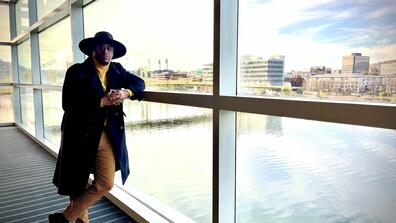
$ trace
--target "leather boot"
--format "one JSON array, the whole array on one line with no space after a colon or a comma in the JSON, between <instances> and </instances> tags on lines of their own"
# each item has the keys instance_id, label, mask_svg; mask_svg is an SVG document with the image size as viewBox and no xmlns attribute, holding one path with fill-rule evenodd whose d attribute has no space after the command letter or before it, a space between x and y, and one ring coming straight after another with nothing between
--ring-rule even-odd
<instances>
[{"instance_id":1,"label":"leather boot","mask_svg":"<svg viewBox=\"0 0 396 223\"><path fill-rule=\"evenodd\" d=\"M50 214L48 217L49 223L69 223L69 221L64 217L62 213L53 213L55 214Z\"/></svg>"}]
</instances>

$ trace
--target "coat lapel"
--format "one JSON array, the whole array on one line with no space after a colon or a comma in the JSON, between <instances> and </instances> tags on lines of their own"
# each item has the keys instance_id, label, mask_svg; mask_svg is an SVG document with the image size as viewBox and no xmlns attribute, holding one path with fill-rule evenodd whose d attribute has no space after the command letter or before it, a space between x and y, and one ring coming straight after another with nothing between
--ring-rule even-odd
<instances>
[{"instance_id":1,"label":"coat lapel","mask_svg":"<svg viewBox=\"0 0 396 223\"><path fill-rule=\"evenodd\" d=\"M99 76L95 68L91 57L88 57L85 62L85 66L87 73L89 76L92 87L98 100L100 101L100 99L105 95L105 91L104 93Z\"/></svg>"},{"instance_id":2,"label":"coat lapel","mask_svg":"<svg viewBox=\"0 0 396 223\"><path fill-rule=\"evenodd\" d=\"M105 91L104 93L101 82L99 78L98 74L94 75L91 79L91 82L93 89L95 93L99 98L100 99L105 95Z\"/></svg>"},{"instance_id":3,"label":"coat lapel","mask_svg":"<svg viewBox=\"0 0 396 223\"><path fill-rule=\"evenodd\" d=\"M120 89L121 87L121 86L118 80L117 75L117 71L115 69L113 64L110 64L109 70L108 70L107 74L107 78L108 82L107 83L107 89Z\"/></svg>"}]
</instances>

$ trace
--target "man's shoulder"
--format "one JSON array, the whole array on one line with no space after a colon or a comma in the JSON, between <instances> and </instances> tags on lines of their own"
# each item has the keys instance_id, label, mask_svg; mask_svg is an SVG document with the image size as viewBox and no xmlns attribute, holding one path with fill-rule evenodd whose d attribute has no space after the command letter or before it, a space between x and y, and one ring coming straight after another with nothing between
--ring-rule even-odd
<instances>
[{"instance_id":1,"label":"man's shoulder","mask_svg":"<svg viewBox=\"0 0 396 223\"><path fill-rule=\"evenodd\" d=\"M86 76L89 72L89 71L84 64L85 63L76 63L72 65L67 69L66 75L72 77L77 78L82 78Z\"/></svg>"},{"instance_id":2,"label":"man's shoulder","mask_svg":"<svg viewBox=\"0 0 396 223\"><path fill-rule=\"evenodd\" d=\"M110 69L116 72L117 73L124 73L126 72L125 68L121 65L122 64L118 62L114 62L112 61L110 65L113 69Z\"/></svg>"},{"instance_id":3,"label":"man's shoulder","mask_svg":"<svg viewBox=\"0 0 396 223\"><path fill-rule=\"evenodd\" d=\"M120 64L122 63L117 62L113 62L112 60L111 65L117 68L122 68L124 67Z\"/></svg>"},{"instance_id":4,"label":"man's shoulder","mask_svg":"<svg viewBox=\"0 0 396 223\"><path fill-rule=\"evenodd\" d=\"M72 65L68 68L68 71L73 71L82 69L83 64L81 63L76 63Z\"/></svg>"}]
</instances>

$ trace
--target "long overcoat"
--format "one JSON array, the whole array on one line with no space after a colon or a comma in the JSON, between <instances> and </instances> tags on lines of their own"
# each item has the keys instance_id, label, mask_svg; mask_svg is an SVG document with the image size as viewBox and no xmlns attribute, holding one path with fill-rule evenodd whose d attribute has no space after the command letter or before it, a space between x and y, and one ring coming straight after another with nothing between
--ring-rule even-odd
<instances>
[{"instance_id":1,"label":"long overcoat","mask_svg":"<svg viewBox=\"0 0 396 223\"><path fill-rule=\"evenodd\" d=\"M116 170L121 170L122 181L125 182L129 174L129 167L128 156L125 138L123 105L100 107L101 98L106 94L109 89L129 89L134 93L130 100L141 100L145 86L144 81L139 77L125 70L120 63L111 62L107 74L107 88L106 93L103 89L98 75L94 66L92 57L88 57L82 64L74 64L68 69L66 73L62 91L62 105L64 112L61 127L61 143L53 179L53 183L57 186L59 194L66 195L78 195L83 192L88 182L89 174L94 172L95 163L95 159L101 135L104 129L105 118L107 117L107 129L112 147L115 155Z\"/></svg>"}]
</instances>

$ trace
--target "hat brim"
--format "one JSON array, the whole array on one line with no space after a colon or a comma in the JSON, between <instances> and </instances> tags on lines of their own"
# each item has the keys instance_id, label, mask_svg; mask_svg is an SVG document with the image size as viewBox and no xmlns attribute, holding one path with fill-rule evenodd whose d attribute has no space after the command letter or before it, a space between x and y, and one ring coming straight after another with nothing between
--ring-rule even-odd
<instances>
[{"instance_id":1,"label":"hat brim","mask_svg":"<svg viewBox=\"0 0 396 223\"><path fill-rule=\"evenodd\" d=\"M99 41L93 37L89 37L91 38L82 39L84 40L80 41L79 46L80 49L85 55L90 56L91 56L94 49L99 43L105 43L109 44L114 47L113 58L114 59L120 58L126 54L126 47L121 43L115 40L108 39L103 42Z\"/></svg>"}]
</instances>

